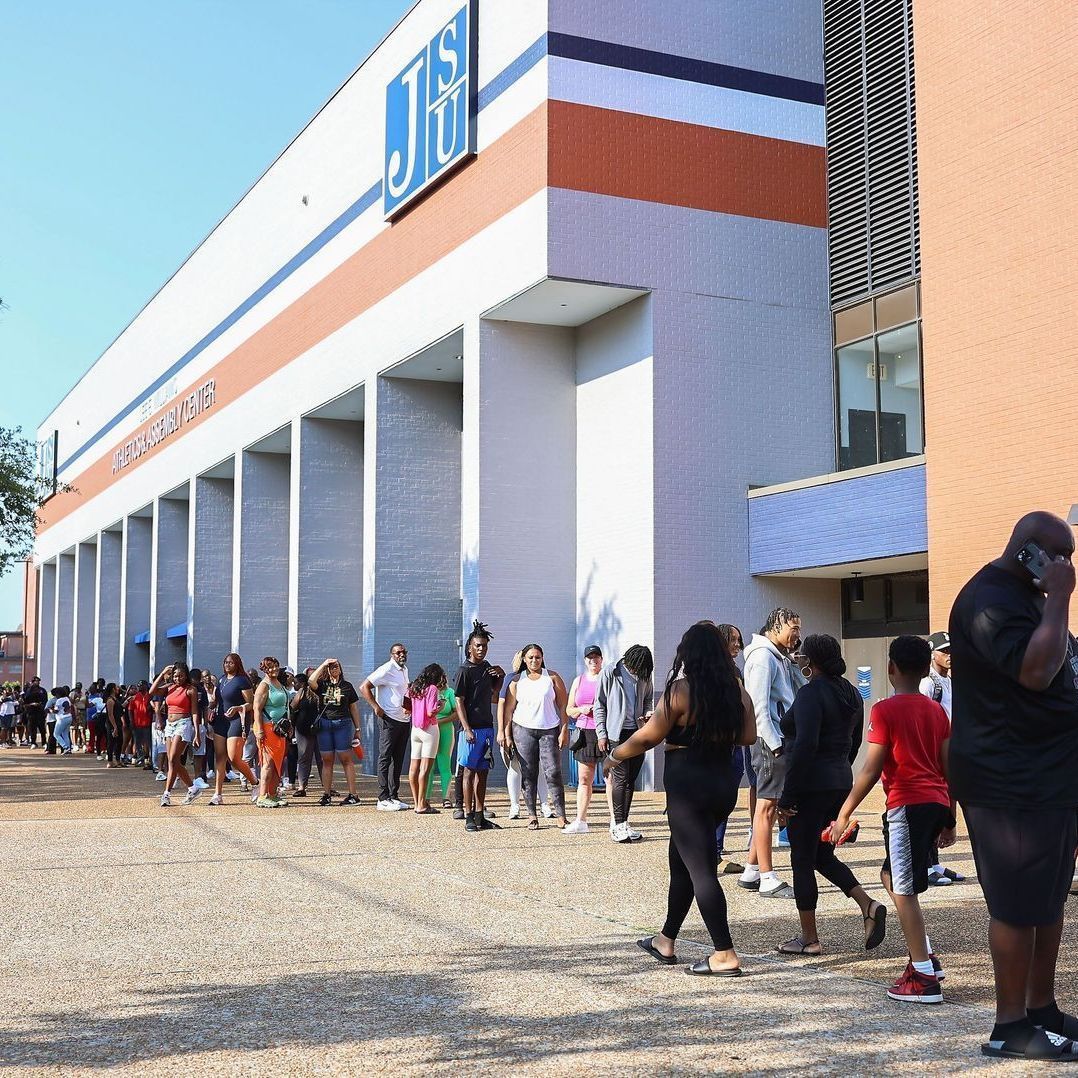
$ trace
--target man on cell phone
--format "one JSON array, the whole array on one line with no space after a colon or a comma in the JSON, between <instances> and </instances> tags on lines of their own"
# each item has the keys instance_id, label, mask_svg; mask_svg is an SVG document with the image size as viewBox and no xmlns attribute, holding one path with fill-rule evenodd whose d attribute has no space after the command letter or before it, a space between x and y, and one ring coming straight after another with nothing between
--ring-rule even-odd
<instances>
[{"instance_id":1,"label":"man on cell phone","mask_svg":"<svg viewBox=\"0 0 1078 1078\"><path fill-rule=\"evenodd\" d=\"M949 632L954 684L950 768L951 791L962 806L990 919L989 941L995 974L996 1022L983 1054L1008 1058L1078 1061L1078 1019L1059 1010L1054 989L1065 902L1074 871L1078 826L1078 647L1068 628L1069 604L1075 587L1074 538L1069 525L1054 515L1037 511L1020 519L1002 556L979 570L960 592L951 612Z\"/></svg>"}]
</instances>

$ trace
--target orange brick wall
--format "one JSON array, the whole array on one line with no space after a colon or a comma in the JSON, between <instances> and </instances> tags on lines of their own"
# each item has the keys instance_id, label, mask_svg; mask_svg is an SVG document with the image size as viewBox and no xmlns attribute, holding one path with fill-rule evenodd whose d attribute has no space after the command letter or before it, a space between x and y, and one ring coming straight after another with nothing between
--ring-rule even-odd
<instances>
[{"instance_id":1,"label":"orange brick wall","mask_svg":"<svg viewBox=\"0 0 1078 1078\"><path fill-rule=\"evenodd\" d=\"M976 568L999 553L1017 517L1039 507L1065 516L1078 497L1078 5L1072 0L915 0L914 13L921 222L929 553L933 628L944 624L955 594Z\"/></svg>"}]
</instances>

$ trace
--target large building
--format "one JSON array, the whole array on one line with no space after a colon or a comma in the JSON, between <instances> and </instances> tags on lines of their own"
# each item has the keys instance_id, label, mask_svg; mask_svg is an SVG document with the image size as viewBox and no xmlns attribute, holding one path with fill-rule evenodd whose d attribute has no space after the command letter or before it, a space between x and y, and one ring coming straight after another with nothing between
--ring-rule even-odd
<instances>
[{"instance_id":1,"label":"large building","mask_svg":"<svg viewBox=\"0 0 1078 1078\"><path fill-rule=\"evenodd\" d=\"M886 0L651 0L631 5L602 0L420 0L45 419L38 433L49 474L76 489L49 499L35 557L39 667L46 682L99 675L129 681L178 658L216 668L223 653L274 654L299 668L336 653L352 676L375 666L398 637L410 645L411 665L456 663L467 624L478 615L495 630L494 659L538 639L554 669L573 672L584 644L650 643L663 670L685 625L704 616L754 629L775 604L798 608L808 629L840 635L869 695L885 692L885 645L898 632L938 628L963 577L996 550L1015 515L1035 505L1066 512L1067 414L1051 372L1070 346L1062 327L1069 249L1074 106L1047 109L1010 43L1051 42L1036 79L1073 86L1076 12L1050 2L1032 19L1009 7ZM1040 483L1026 438L1050 427L1052 483ZM1037 341L1031 367L1001 348L1009 333Z\"/></svg>"}]
</instances>

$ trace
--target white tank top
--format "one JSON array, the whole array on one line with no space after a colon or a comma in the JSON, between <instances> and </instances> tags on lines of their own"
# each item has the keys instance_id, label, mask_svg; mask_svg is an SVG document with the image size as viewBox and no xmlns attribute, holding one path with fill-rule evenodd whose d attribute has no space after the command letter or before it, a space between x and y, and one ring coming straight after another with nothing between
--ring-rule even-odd
<instances>
[{"instance_id":1,"label":"white tank top","mask_svg":"<svg viewBox=\"0 0 1078 1078\"><path fill-rule=\"evenodd\" d=\"M538 679L532 680L525 673L515 682L516 696L516 707L513 713L513 722L529 729L544 730L559 726L560 720L556 706L554 689L551 677L544 672Z\"/></svg>"}]
</instances>

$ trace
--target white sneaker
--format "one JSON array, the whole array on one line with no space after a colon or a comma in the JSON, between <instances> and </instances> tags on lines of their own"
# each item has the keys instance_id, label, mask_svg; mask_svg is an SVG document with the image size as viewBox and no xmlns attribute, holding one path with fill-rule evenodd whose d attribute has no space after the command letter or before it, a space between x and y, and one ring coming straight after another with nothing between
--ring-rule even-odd
<instances>
[{"instance_id":1,"label":"white sneaker","mask_svg":"<svg viewBox=\"0 0 1078 1078\"><path fill-rule=\"evenodd\" d=\"M197 776L193 781L191 789L196 789L200 792L208 788L208 784L201 776Z\"/></svg>"},{"instance_id":2,"label":"white sneaker","mask_svg":"<svg viewBox=\"0 0 1078 1078\"><path fill-rule=\"evenodd\" d=\"M171 799L169 791L165 791L162 795L160 803L162 807L171 807Z\"/></svg>"},{"instance_id":3,"label":"white sneaker","mask_svg":"<svg viewBox=\"0 0 1078 1078\"><path fill-rule=\"evenodd\" d=\"M615 842L622 843L632 842L628 825L623 823L614 825L611 829L611 837Z\"/></svg>"},{"instance_id":4,"label":"white sneaker","mask_svg":"<svg viewBox=\"0 0 1078 1078\"><path fill-rule=\"evenodd\" d=\"M397 799L393 799L391 803L396 811L406 811L411 810L412 806Z\"/></svg>"},{"instance_id":5,"label":"white sneaker","mask_svg":"<svg viewBox=\"0 0 1078 1078\"><path fill-rule=\"evenodd\" d=\"M226 781L234 781L240 777L239 773L231 770L226 772Z\"/></svg>"},{"instance_id":6,"label":"white sneaker","mask_svg":"<svg viewBox=\"0 0 1078 1078\"><path fill-rule=\"evenodd\" d=\"M511 820L516 820L520 818L521 813L519 805L512 805L507 818Z\"/></svg>"},{"instance_id":7,"label":"white sneaker","mask_svg":"<svg viewBox=\"0 0 1078 1078\"><path fill-rule=\"evenodd\" d=\"M541 812L544 818L551 819L555 817L555 810L545 803L541 807Z\"/></svg>"},{"instance_id":8,"label":"white sneaker","mask_svg":"<svg viewBox=\"0 0 1078 1078\"><path fill-rule=\"evenodd\" d=\"M215 777L215 770L210 768L207 772L207 778L212 779Z\"/></svg>"},{"instance_id":9,"label":"white sneaker","mask_svg":"<svg viewBox=\"0 0 1078 1078\"><path fill-rule=\"evenodd\" d=\"M182 804L186 806L192 804L203 793L203 788L193 784L188 790L186 795Z\"/></svg>"},{"instance_id":10,"label":"white sneaker","mask_svg":"<svg viewBox=\"0 0 1078 1078\"><path fill-rule=\"evenodd\" d=\"M256 804L258 802L260 795L258 789L254 789L250 795L250 799L252 804Z\"/></svg>"},{"instance_id":11,"label":"white sneaker","mask_svg":"<svg viewBox=\"0 0 1078 1078\"><path fill-rule=\"evenodd\" d=\"M375 808L379 811L398 811L396 802L389 800L379 800L376 804Z\"/></svg>"},{"instance_id":12,"label":"white sneaker","mask_svg":"<svg viewBox=\"0 0 1078 1078\"><path fill-rule=\"evenodd\" d=\"M571 822L562 830L562 834L581 834L589 832L589 827L586 822L578 819Z\"/></svg>"},{"instance_id":13,"label":"white sneaker","mask_svg":"<svg viewBox=\"0 0 1078 1078\"><path fill-rule=\"evenodd\" d=\"M292 784L287 780L283 780L280 786L280 790L288 790L292 788Z\"/></svg>"},{"instance_id":14,"label":"white sneaker","mask_svg":"<svg viewBox=\"0 0 1078 1078\"><path fill-rule=\"evenodd\" d=\"M166 776L164 772L158 771L155 777L155 781L162 782L166 781Z\"/></svg>"},{"instance_id":15,"label":"white sneaker","mask_svg":"<svg viewBox=\"0 0 1078 1078\"><path fill-rule=\"evenodd\" d=\"M208 803L211 806L219 806L223 805L223 799L222 795L215 793L210 799Z\"/></svg>"},{"instance_id":16,"label":"white sneaker","mask_svg":"<svg viewBox=\"0 0 1078 1078\"><path fill-rule=\"evenodd\" d=\"M625 825L629 835L630 841L635 842L641 841L643 837L642 833L636 831L627 824Z\"/></svg>"}]
</instances>

